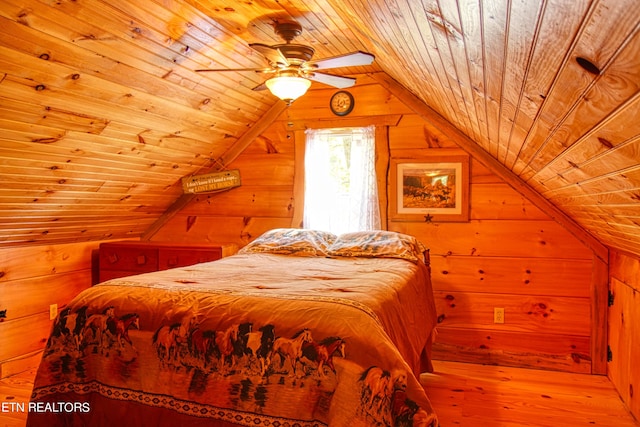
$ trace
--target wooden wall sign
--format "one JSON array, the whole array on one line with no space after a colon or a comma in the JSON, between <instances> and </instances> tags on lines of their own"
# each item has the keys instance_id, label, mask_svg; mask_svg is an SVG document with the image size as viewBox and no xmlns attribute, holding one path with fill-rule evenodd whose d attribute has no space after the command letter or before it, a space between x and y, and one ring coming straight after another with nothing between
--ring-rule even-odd
<instances>
[{"instance_id":1,"label":"wooden wall sign","mask_svg":"<svg viewBox=\"0 0 640 427\"><path fill-rule=\"evenodd\" d=\"M240 171L236 169L201 175L197 175L185 177L182 178L183 192L186 194L193 194L211 192L237 187L241 185L240 178Z\"/></svg>"}]
</instances>

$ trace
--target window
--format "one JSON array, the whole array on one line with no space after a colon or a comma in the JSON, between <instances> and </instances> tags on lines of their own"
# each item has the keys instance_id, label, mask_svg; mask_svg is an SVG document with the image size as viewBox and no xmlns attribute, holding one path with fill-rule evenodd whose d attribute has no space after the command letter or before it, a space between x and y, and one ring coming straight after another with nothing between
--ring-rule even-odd
<instances>
[{"instance_id":1,"label":"window","mask_svg":"<svg viewBox=\"0 0 640 427\"><path fill-rule=\"evenodd\" d=\"M375 126L370 126L365 128L352 128L317 130L306 130L305 167L305 193L303 227L324 230L339 234L350 231L380 229L380 217L375 169Z\"/></svg>"}]
</instances>

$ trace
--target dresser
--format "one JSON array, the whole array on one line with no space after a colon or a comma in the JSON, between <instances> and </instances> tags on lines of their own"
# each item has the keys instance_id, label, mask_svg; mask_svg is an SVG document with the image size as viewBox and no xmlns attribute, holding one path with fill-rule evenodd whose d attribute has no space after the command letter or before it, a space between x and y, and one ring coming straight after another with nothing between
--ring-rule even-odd
<instances>
[{"instance_id":1,"label":"dresser","mask_svg":"<svg viewBox=\"0 0 640 427\"><path fill-rule=\"evenodd\" d=\"M238 248L236 244L195 244L160 242L119 241L121 242L106 242L101 244L99 250L99 282L103 281L137 274L187 266L199 263L217 260L223 257L235 254Z\"/></svg>"}]
</instances>

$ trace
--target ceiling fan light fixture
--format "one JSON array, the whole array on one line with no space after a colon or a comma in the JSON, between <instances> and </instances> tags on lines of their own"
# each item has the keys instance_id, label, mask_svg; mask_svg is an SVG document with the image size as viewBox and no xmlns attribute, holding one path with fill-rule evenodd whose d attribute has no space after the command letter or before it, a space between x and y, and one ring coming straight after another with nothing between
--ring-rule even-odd
<instances>
[{"instance_id":1,"label":"ceiling fan light fixture","mask_svg":"<svg viewBox=\"0 0 640 427\"><path fill-rule=\"evenodd\" d=\"M266 81L265 84L272 94L284 101L289 105L298 98L306 93L311 84L311 81L301 77L293 76L276 76Z\"/></svg>"}]
</instances>

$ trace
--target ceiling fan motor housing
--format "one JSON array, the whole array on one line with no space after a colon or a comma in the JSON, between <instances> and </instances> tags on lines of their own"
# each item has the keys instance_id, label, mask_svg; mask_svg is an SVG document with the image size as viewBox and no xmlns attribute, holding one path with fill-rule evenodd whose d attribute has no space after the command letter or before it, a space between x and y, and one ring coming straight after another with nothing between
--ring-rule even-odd
<instances>
[{"instance_id":1,"label":"ceiling fan motor housing","mask_svg":"<svg viewBox=\"0 0 640 427\"><path fill-rule=\"evenodd\" d=\"M273 89L268 85L274 86L274 81L278 81L291 86L293 81L307 80L298 96L304 93L310 84L310 80L338 88L345 88L355 85L356 78L323 73L317 71L335 68L370 65L373 61L375 56L365 52L358 51L314 61L312 60L315 50L310 46L292 43L292 41L302 33L302 27L298 22L285 20L286 21L272 21L275 34L286 42L275 46L261 43L250 43L249 46L266 58L269 63L269 68L204 69L195 70L197 71L254 71L259 73L276 74L264 83L257 86L252 90ZM275 95L286 100L286 96Z\"/></svg>"},{"instance_id":2,"label":"ceiling fan motor housing","mask_svg":"<svg viewBox=\"0 0 640 427\"><path fill-rule=\"evenodd\" d=\"M295 44L283 44L274 46L274 48L278 49L289 62L290 64L295 65L299 65L305 62L310 61L313 56L315 52L314 49L308 46Z\"/></svg>"},{"instance_id":3,"label":"ceiling fan motor housing","mask_svg":"<svg viewBox=\"0 0 640 427\"><path fill-rule=\"evenodd\" d=\"M302 26L298 23L294 21L284 21L275 23L274 32L284 40L289 43L296 37L302 33Z\"/></svg>"},{"instance_id":4,"label":"ceiling fan motor housing","mask_svg":"<svg viewBox=\"0 0 640 427\"><path fill-rule=\"evenodd\" d=\"M290 43L302 33L302 27L298 22L292 21L284 21L275 23L274 32L286 42L286 44L279 44L272 47L279 50L288 61L290 65L300 65L303 63L311 60L315 52L313 48L309 46Z\"/></svg>"}]
</instances>

